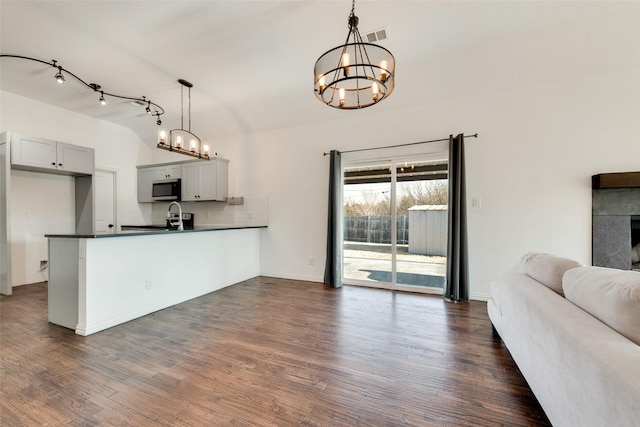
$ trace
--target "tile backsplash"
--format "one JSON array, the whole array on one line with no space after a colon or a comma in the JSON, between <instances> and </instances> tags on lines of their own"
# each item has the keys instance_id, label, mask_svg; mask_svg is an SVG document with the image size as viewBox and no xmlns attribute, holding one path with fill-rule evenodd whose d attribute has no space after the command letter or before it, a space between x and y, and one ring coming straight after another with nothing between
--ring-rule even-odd
<instances>
[{"instance_id":1,"label":"tile backsplash","mask_svg":"<svg viewBox=\"0 0 640 427\"><path fill-rule=\"evenodd\" d=\"M214 225L236 225L259 226L268 225L268 197L244 197L244 204L240 205L231 205L224 202L180 202L183 212L193 213L195 217L195 226ZM160 202L152 203L152 224L161 224L165 223L167 210L169 203Z\"/></svg>"}]
</instances>

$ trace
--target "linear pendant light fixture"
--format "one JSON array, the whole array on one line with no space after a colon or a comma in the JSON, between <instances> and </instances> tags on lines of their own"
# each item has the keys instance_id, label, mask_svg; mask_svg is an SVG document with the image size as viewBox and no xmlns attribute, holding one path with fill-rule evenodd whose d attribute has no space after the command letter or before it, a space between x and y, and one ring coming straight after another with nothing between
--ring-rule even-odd
<instances>
[{"instance_id":1,"label":"linear pendant light fixture","mask_svg":"<svg viewBox=\"0 0 640 427\"><path fill-rule=\"evenodd\" d=\"M168 134L165 129L159 129L158 136L158 148L206 160L210 160L210 155L209 145L203 144L198 136L191 132L191 88L194 84L182 79L177 80L181 85L181 129L171 129ZM188 99L189 103L188 108L188 129L184 130L184 87L188 87Z\"/></svg>"},{"instance_id":2,"label":"linear pendant light fixture","mask_svg":"<svg viewBox=\"0 0 640 427\"><path fill-rule=\"evenodd\" d=\"M395 84L395 60L392 54L386 49L378 45L364 42L357 27L359 19L354 12L356 0L352 0L352 8L348 20L349 30L345 44L334 48L324 53L316 62L314 69L314 91L317 98L322 102L332 107L342 109L361 109L375 104L388 97L393 91Z\"/></svg>"},{"instance_id":3,"label":"linear pendant light fixture","mask_svg":"<svg viewBox=\"0 0 640 427\"><path fill-rule=\"evenodd\" d=\"M160 116L164 113L164 109L155 103L145 97L134 97L119 95L107 92L98 83L88 83L75 74L59 65L55 59L50 62L35 58L20 55L4 54L0 54L0 58L11 58L32 61L48 65L58 70L54 76L55 81L62 86L66 81L63 72L71 76L88 88L95 92L99 92L100 96L98 100L101 105L105 106L107 103L106 97L111 97L121 99L128 100L135 105L145 105L147 113L157 117L156 123L159 127L161 124ZM152 105L154 108L152 112Z\"/></svg>"}]
</instances>

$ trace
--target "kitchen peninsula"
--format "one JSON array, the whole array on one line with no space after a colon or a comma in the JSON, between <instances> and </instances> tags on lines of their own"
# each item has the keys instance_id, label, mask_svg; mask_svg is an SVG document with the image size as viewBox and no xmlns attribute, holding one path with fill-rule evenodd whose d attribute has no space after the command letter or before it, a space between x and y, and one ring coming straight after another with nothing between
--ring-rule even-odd
<instances>
[{"instance_id":1,"label":"kitchen peninsula","mask_svg":"<svg viewBox=\"0 0 640 427\"><path fill-rule=\"evenodd\" d=\"M184 231L168 230L141 231L135 230L103 235L47 235L49 248L49 277L48 294L49 322L75 330L77 334L85 336L206 294L259 275L259 251L260 229L267 226L226 226L203 226Z\"/></svg>"}]
</instances>

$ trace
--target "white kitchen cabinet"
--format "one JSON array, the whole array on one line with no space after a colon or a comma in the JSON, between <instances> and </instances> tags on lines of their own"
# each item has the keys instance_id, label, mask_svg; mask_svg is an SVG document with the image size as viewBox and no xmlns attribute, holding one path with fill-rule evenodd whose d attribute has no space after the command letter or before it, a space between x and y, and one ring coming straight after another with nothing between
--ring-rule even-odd
<instances>
[{"instance_id":1,"label":"white kitchen cabinet","mask_svg":"<svg viewBox=\"0 0 640 427\"><path fill-rule=\"evenodd\" d=\"M138 202L153 202L152 193L152 187L153 181L169 179L179 179L182 175L182 164L170 164L170 165L138 167Z\"/></svg>"},{"instance_id":2,"label":"white kitchen cabinet","mask_svg":"<svg viewBox=\"0 0 640 427\"><path fill-rule=\"evenodd\" d=\"M228 160L216 158L208 161L200 161L182 164L182 201L225 201L228 195Z\"/></svg>"},{"instance_id":3,"label":"white kitchen cabinet","mask_svg":"<svg viewBox=\"0 0 640 427\"><path fill-rule=\"evenodd\" d=\"M155 167L149 167L147 168L139 168L137 172L138 178L137 186L138 202L153 202L152 193L152 185L153 181L157 179L157 171Z\"/></svg>"},{"instance_id":4,"label":"white kitchen cabinet","mask_svg":"<svg viewBox=\"0 0 640 427\"><path fill-rule=\"evenodd\" d=\"M69 175L92 175L94 171L94 152L92 148L86 147L16 134L12 134L11 144L11 168Z\"/></svg>"},{"instance_id":5,"label":"white kitchen cabinet","mask_svg":"<svg viewBox=\"0 0 640 427\"><path fill-rule=\"evenodd\" d=\"M71 173L77 173L90 175L94 174L95 169L94 162L94 150L91 148L58 142L57 145L57 166L58 170L64 170Z\"/></svg>"},{"instance_id":6,"label":"white kitchen cabinet","mask_svg":"<svg viewBox=\"0 0 640 427\"><path fill-rule=\"evenodd\" d=\"M156 167L156 179L160 180L163 179L177 179L181 178L182 174L182 164L176 164L170 165L160 166Z\"/></svg>"}]
</instances>

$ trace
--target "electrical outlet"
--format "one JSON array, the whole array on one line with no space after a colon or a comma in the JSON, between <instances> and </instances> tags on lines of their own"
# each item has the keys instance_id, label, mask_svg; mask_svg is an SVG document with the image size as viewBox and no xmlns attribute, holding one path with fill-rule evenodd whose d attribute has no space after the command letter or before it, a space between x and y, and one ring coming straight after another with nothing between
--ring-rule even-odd
<instances>
[{"instance_id":1,"label":"electrical outlet","mask_svg":"<svg viewBox=\"0 0 640 427\"><path fill-rule=\"evenodd\" d=\"M47 269L48 267L48 261L46 260L40 260L40 266L39 271L41 272Z\"/></svg>"}]
</instances>

